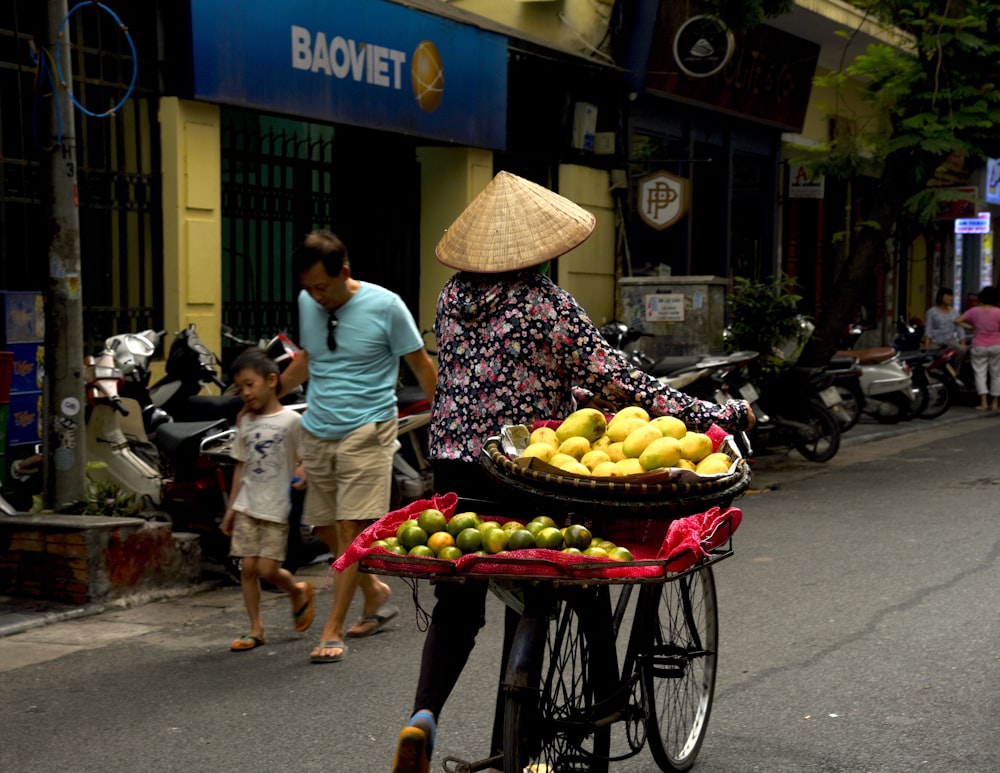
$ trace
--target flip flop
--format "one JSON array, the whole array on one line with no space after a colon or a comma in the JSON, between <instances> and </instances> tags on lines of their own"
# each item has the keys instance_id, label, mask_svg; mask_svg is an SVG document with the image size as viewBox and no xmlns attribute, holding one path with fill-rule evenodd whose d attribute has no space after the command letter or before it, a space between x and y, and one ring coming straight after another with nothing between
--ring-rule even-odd
<instances>
[{"instance_id":1,"label":"flip flop","mask_svg":"<svg viewBox=\"0 0 1000 773\"><path fill-rule=\"evenodd\" d=\"M384 624L391 620L398 615L399 611L397 607L389 605L381 607L376 613L362 616L354 625L371 625L369 629L359 633L348 631L347 636L353 638L361 638L373 635L379 632Z\"/></svg>"},{"instance_id":2,"label":"flip flop","mask_svg":"<svg viewBox=\"0 0 1000 773\"><path fill-rule=\"evenodd\" d=\"M264 637L259 637L251 635L244 635L233 641L230 646L230 650L235 652L248 651L263 645L267 642Z\"/></svg>"},{"instance_id":3,"label":"flip flop","mask_svg":"<svg viewBox=\"0 0 1000 773\"><path fill-rule=\"evenodd\" d=\"M293 614L295 625L295 630L299 632L304 632L310 627L314 619L315 605L315 593L314 588L310 583L306 583L307 600L299 609L294 611Z\"/></svg>"},{"instance_id":4,"label":"flip flop","mask_svg":"<svg viewBox=\"0 0 1000 773\"><path fill-rule=\"evenodd\" d=\"M329 640L320 642L319 649L332 649L334 648L342 650L338 655L311 655L310 659L312 663L329 663L341 661L346 655L348 650L345 644L339 640Z\"/></svg>"}]
</instances>

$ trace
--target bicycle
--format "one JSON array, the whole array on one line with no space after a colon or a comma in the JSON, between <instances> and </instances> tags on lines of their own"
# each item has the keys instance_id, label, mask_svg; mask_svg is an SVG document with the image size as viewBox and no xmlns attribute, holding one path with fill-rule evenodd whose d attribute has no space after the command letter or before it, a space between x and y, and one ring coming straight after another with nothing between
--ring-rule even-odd
<instances>
[{"instance_id":1,"label":"bicycle","mask_svg":"<svg viewBox=\"0 0 1000 773\"><path fill-rule=\"evenodd\" d=\"M660 769L669 773L691 769L706 735L713 700L718 648L718 620L713 565L732 555L732 534L739 522L737 509L729 508L714 521L714 529L701 536L699 554L684 550L665 559L637 560L619 568L606 562L573 562L540 558L509 559L498 556L464 556L462 573L437 559L374 555L362 559L361 570L412 577L422 575L436 581L464 581L477 572L490 580L507 603L521 611L503 680L505 695L503 755L471 762L448 756L442 761L446 773L471 773L493 767L509 771L541 773L608 773L611 763L638 755L647 745ZM649 500L645 483L629 491L619 482L597 491L554 494L552 486L540 491L525 470L504 481L528 497L542 494L551 512L556 500L572 510L574 519L606 520L609 513L635 538L648 535L652 523L662 530L652 538L662 540L671 520L722 504L726 506L749 486L749 467L741 460L734 473L700 485L681 482L669 484L670 500ZM509 463L492 438L484 448L483 466L493 475ZM468 509L472 502L463 499L457 506ZM551 474L538 479L550 483Z\"/></svg>"},{"instance_id":2,"label":"bicycle","mask_svg":"<svg viewBox=\"0 0 1000 773\"><path fill-rule=\"evenodd\" d=\"M638 755L647 744L659 768L667 772L690 770L706 736L714 692L718 643L718 617L712 564L733 555L728 533L727 546L715 549L709 558L684 571L657 579L620 581L553 580L524 585L524 608L514 637L505 678L504 755L472 762L446 756L442 764L448 773L471 773L491 767L552 773L607 773L611 763ZM622 724L627 749L612 751L612 727ZM619 644L625 644L624 657L619 664ZM617 585L619 593L615 601L611 589ZM730 531L731 525L724 522L719 528Z\"/></svg>"}]
</instances>

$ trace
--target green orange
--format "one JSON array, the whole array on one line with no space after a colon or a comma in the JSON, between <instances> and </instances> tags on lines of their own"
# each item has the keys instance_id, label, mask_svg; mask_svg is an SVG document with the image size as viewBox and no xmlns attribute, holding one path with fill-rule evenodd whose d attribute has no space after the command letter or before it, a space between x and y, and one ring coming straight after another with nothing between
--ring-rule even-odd
<instances>
[{"instance_id":1,"label":"green orange","mask_svg":"<svg viewBox=\"0 0 1000 773\"><path fill-rule=\"evenodd\" d=\"M444 514L439 510L431 508L425 510L420 513L417 519L417 524L429 535L446 530L447 520Z\"/></svg>"},{"instance_id":2,"label":"green orange","mask_svg":"<svg viewBox=\"0 0 1000 773\"><path fill-rule=\"evenodd\" d=\"M498 530L492 530L483 536L483 547L487 553L494 554L504 551L507 547L509 539L509 532L502 529Z\"/></svg>"},{"instance_id":3,"label":"green orange","mask_svg":"<svg viewBox=\"0 0 1000 773\"><path fill-rule=\"evenodd\" d=\"M528 529L518 529L510 532L507 549L512 550L532 549L536 547L536 542L535 537Z\"/></svg>"},{"instance_id":4,"label":"green orange","mask_svg":"<svg viewBox=\"0 0 1000 773\"><path fill-rule=\"evenodd\" d=\"M480 550L482 547L484 536L478 529L472 527L462 530L455 538L455 545L464 553L471 553ZM501 530L494 530L490 532Z\"/></svg>"},{"instance_id":5,"label":"green orange","mask_svg":"<svg viewBox=\"0 0 1000 773\"><path fill-rule=\"evenodd\" d=\"M428 540L428 534L414 522L409 527L402 530L399 535L400 545L408 551L419 545L426 545Z\"/></svg>"},{"instance_id":6,"label":"green orange","mask_svg":"<svg viewBox=\"0 0 1000 773\"><path fill-rule=\"evenodd\" d=\"M476 528L479 523L479 519L476 513L460 513L453 516L447 525L447 530L453 537L457 536L460 532L468 528Z\"/></svg>"},{"instance_id":7,"label":"green orange","mask_svg":"<svg viewBox=\"0 0 1000 773\"><path fill-rule=\"evenodd\" d=\"M545 549L561 549L565 546L563 536L559 529L552 527L544 527L535 537L537 547Z\"/></svg>"},{"instance_id":8,"label":"green orange","mask_svg":"<svg viewBox=\"0 0 1000 773\"><path fill-rule=\"evenodd\" d=\"M565 543L567 547L573 547L582 550L590 549L593 538L592 533L585 527L581 525L575 524L565 528L564 536Z\"/></svg>"}]
</instances>

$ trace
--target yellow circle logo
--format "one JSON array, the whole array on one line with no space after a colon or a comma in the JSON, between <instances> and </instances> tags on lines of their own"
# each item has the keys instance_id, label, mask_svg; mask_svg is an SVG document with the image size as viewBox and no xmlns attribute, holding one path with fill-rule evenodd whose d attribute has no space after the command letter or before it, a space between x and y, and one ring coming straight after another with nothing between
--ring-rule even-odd
<instances>
[{"instance_id":1,"label":"yellow circle logo","mask_svg":"<svg viewBox=\"0 0 1000 773\"><path fill-rule=\"evenodd\" d=\"M427 39L419 43L414 52L411 61L411 81L414 95L421 109L429 113L434 112L439 106L443 97L444 81L443 67L440 54L434 44Z\"/></svg>"}]
</instances>

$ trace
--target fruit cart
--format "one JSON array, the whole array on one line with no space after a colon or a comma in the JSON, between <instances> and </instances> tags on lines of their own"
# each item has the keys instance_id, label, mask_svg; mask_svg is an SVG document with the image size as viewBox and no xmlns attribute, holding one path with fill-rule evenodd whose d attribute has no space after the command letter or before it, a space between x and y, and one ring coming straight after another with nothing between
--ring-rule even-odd
<instances>
[{"instance_id":1,"label":"fruit cart","mask_svg":"<svg viewBox=\"0 0 1000 773\"><path fill-rule=\"evenodd\" d=\"M485 769L607 772L612 762L638 754L647 744L662 771L682 771L691 768L704 739L713 699L718 638L713 565L732 554L732 536L743 514L731 503L749 487L751 469L729 437L719 432L713 441L733 457L727 472L703 476L675 469L619 478L601 479L566 473L534 460L519 458L508 427L502 435L485 441L480 462L489 476L523 497L527 509L542 506L567 528L572 523L627 549L633 560L619 561L604 557L536 548L493 553L473 552L453 560L397 554L371 543L406 528L405 523L426 508L440 510L449 520L474 504L445 493L385 516L360 536L340 561L340 566L359 560L362 571L443 582L488 579L507 603L521 611L505 677L504 756L471 762L448 757L443 762L448 773L465 773ZM478 516L502 527L515 518L485 511Z\"/></svg>"}]
</instances>

